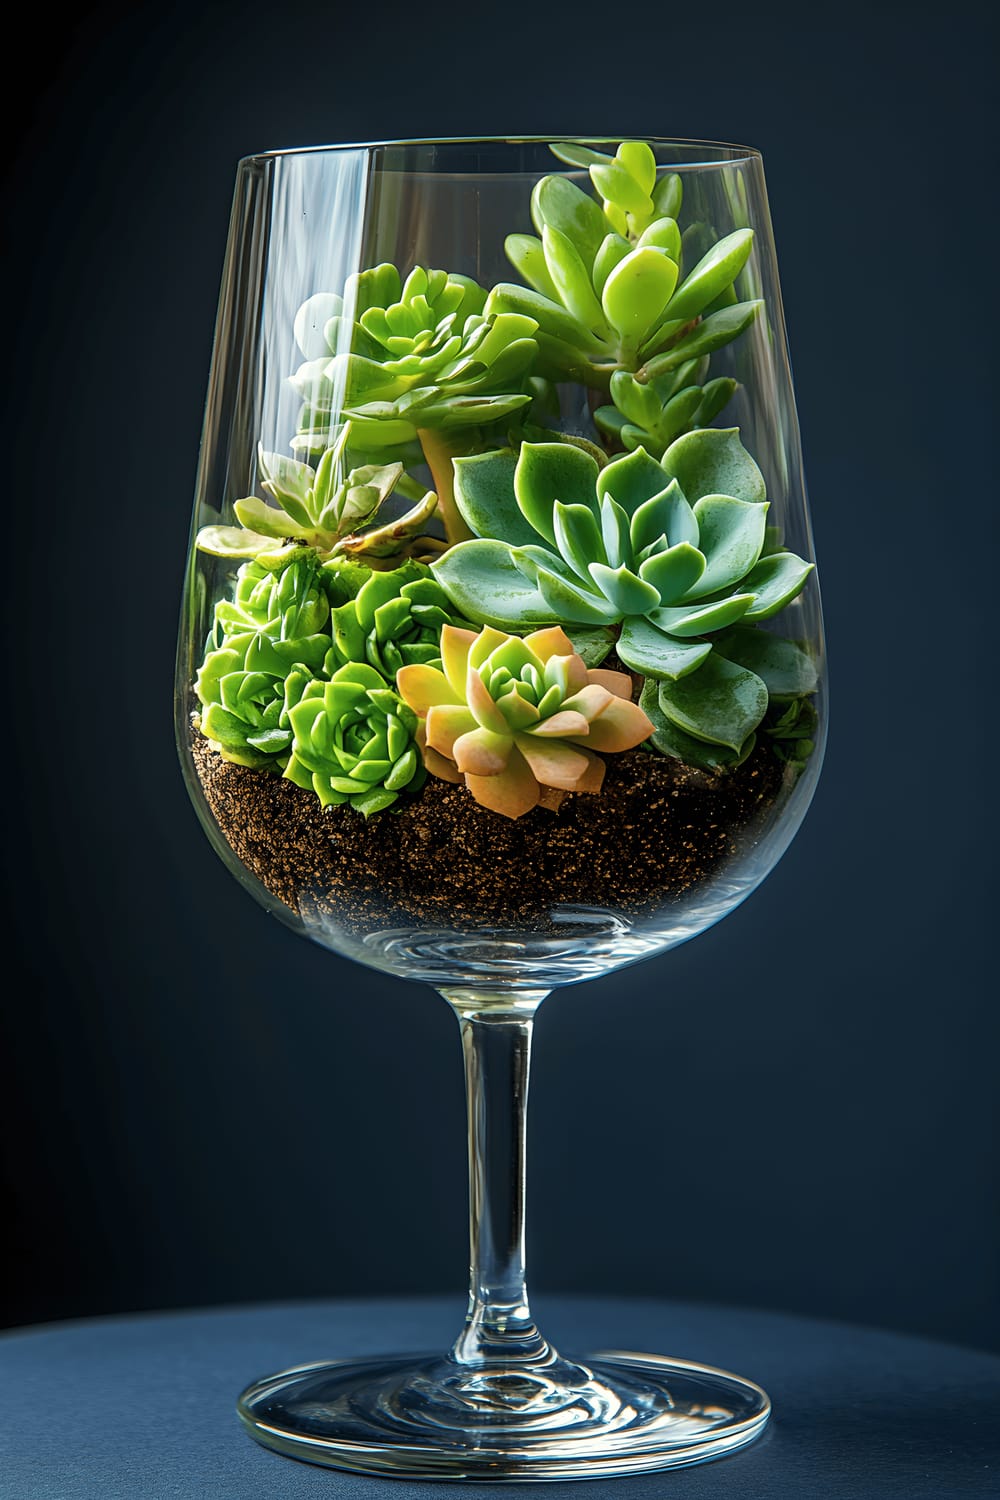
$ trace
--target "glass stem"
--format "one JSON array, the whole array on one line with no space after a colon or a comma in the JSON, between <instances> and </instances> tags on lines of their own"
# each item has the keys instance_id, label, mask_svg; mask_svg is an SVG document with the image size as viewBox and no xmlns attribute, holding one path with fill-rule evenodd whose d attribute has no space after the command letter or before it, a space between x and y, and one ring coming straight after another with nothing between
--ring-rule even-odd
<instances>
[{"instance_id":1,"label":"glass stem","mask_svg":"<svg viewBox=\"0 0 1000 1500\"><path fill-rule=\"evenodd\" d=\"M525 1284L524 1222L525 1218L525 1141L531 1041L534 1013L546 992L494 995L452 990L443 993L459 1017L465 1064L468 1111L470 1238L470 1296L465 1326L452 1351L452 1359L463 1366L519 1368L551 1366L558 1358L532 1321Z\"/></svg>"}]
</instances>

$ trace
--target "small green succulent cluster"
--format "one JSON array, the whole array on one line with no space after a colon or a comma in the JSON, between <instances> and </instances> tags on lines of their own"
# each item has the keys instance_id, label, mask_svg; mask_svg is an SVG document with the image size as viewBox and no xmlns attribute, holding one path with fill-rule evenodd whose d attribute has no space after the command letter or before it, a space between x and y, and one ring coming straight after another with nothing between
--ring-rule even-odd
<instances>
[{"instance_id":1,"label":"small green succulent cluster","mask_svg":"<svg viewBox=\"0 0 1000 1500\"><path fill-rule=\"evenodd\" d=\"M652 743L695 764L732 764L746 757L782 673L781 687L792 697L814 690L815 672L802 649L753 627L775 615L802 591L812 565L767 541L764 479L734 430L703 429L676 439L658 464L641 448L600 468L589 454L564 444L530 444L456 461L456 500L476 539L457 545L433 566L435 576L464 615L485 625L523 631L551 623L604 630L604 652L613 644L622 663L654 684L655 709L647 689L642 704L658 732Z\"/></svg>"},{"instance_id":2,"label":"small green succulent cluster","mask_svg":"<svg viewBox=\"0 0 1000 1500\"><path fill-rule=\"evenodd\" d=\"M450 606L446 595L424 566L411 560L390 572L374 571L339 557L324 561L317 549L299 544L261 555L239 568L232 597L217 603L211 641L194 686L201 703L200 728L224 758L245 766L282 773L298 785L311 787L325 806L345 802L366 815L390 806L402 791L415 792L423 782L423 765L413 740L418 721L393 689L399 666L440 664L440 635L444 625L466 623Z\"/></svg>"},{"instance_id":3,"label":"small green succulent cluster","mask_svg":"<svg viewBox=\"0 0 1000 1500\"><path fill-rule=\"evenodd\" d=\"M383 452L414 442L421 429L450 430L493 423L527 404L531 397L520 388L523 376L536 357L535 320L521 314L484 311L486 292L470 278L415 266L403 283L395 266L383 264L350 277L343 297L325 292L308 299L296 318L296 338L307 359L291 380L304 402L292 446L296 452L323 454L343 419L351 421L353 446Z\"/></svg>"}]
</instances>

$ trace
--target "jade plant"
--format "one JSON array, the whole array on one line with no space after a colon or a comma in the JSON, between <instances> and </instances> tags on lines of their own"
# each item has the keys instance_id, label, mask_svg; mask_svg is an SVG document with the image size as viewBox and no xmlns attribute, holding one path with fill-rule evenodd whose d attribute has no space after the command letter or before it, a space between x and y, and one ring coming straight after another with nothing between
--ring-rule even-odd
<instances>
[{"instance_id":1,"label":"jade plant","mask_svg":"<svg viewBox=\"0 0 1000 1500\"><path fill-rule=\"evenodd\" d=\"M443 667L407 665L397 673L398 691L421 721L420 737L428 770L444 779L464 783L479 803L510 818L518 818L539 804L555 810L568 792L599 793L606 768L599 754L629 750L648 738L653 725L632 700L632 682L626 673L588 669L561 627L544 629L520 638L487 627L478 633L444 626L441 639Z\"/></svg>"},{"instance_id":2,"label":"jade plant","mask_svg":"<svg viewBox=\"0 0 1000 1500\"><path fill-rule=\"evenodd\" d=\"M303 362L289 380L301 403L289 456L259 449L256 493L199 533L198 546L232 582L216 608L197 682L199 728L224 759L284 777L320 800L370 817L420 796L428 774L462 785L482 806L510 818L557 809L568 794L599 794L609 753L666 756L723 776L755 752L775 757L793 777L813 750L817 672L807 645L771 625L806 587L811 570L769 523L764 477L734 426L718 424L739 389L736 363L719 373L713 357L755 326L766 333L752 242L736 197L732 232L719 237L703 219L687 222L680 175L660 172L648 144L626 140L611 154L573 143L551 147L566 169L541 178L531 196L532 234L515 224L503 247L518 279L488 288L455 271L378 264L306 299L294 322ZM587 416L566 421L565 382L587 388Z\"/></svg>"}]
</instances>

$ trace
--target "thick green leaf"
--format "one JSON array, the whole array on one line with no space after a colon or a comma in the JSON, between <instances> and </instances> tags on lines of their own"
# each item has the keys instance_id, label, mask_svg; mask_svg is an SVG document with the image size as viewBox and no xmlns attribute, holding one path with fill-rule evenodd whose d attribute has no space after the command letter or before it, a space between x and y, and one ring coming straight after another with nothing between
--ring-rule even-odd
<instances>
[{"instance_id":1,"label":"thick green leaf","mask_svg":"<svg viewBox=\"0 0 1000 1500\"><path fill-rule=\"evenodd\" d=\"M648 246L631 252L611 271L603 288L601 303L608 320L623 337L636 342L640 341L659 318L676 283L678 272L677 264L663 251Z\"/></svg>"},{"instance_id":2,"label":"thick green leaf","mask_svg":"<svg viewBox=\"0 0 1000 1500\"><path fill-rule=\"evenodd\" d=\"M458 395L445 398L419 409L415 416L417 428L439 427L445 429L451 429L489 424L511 414L527 405L531 398L527 394L493 395Z\"/></svg>"},{"instance_id":3,"label":"thick green leaf","mask_svg":"<svg viewBox=\"0 0 1000 1500\"><path fill-rule=\"evenodd\" d=\"M654 154L648 143L640 140L628 140L620 143L615 155L639 186L644 194L648 195L653 189L656 178L656 162Z\"/></svg>"},{"instance_id":4,"label":"thick green leaf","mask_svg":"<svg viewBox=\"0 0 1000 1500\"><path fill-rule=\"evenodd\" d=\"M634 568L635 558L630 531L630 519L626 511L612 499L610 495L606 495L601 500L600 511L601 533L606 559L597 554L590 560L595 561L608 561L612 566L617 567L624 563Z\"/></svg>"},{"instance_id":5,"label":"thick green leaf","mask_svg":"<svg viewBox=\"0 0 1000 1500\"><path fill-rule=\"evenodd\" d=\"M210 555L220 557L247 558L256 556L258 552L271 546L273 542L273 535L267 535L240 527L218 526L209 526L201 529L197 534L196 543L198 550Z\"/></svg>"},{"instance_id":6,"label":"thick green leaf","mask_svg":"<svg viewBox=\"0 0 1000 1500\"><path fill-rule=\"evenodd\" d=\"M676 220L679 216L683 195L682 177L676 173L668 173L657 181L652 191L653 204L658 215Z\"/></svg>"},{"instance_id":7,"label":"thick green leaf","mask_svg":"<svg viewBox=\"0 0 1000 1500\"><path fill-rule=\"evenodd\" d=\"M698 315L727 287L732 283L746 262L752 248L753 230L741 229L719 240L698 263L676 291L667 306L666 313L669 318L688 320Z\"/></svg>"},{"instance_id":8,"label":"thick green leaf","mask_svg":"<svg viewBox=\"0 0 1000 1500\"><path fill-rule=\"evenodd\" d=\"M558 230L573 242L586 263L592 264L607 228L601 209L591 197L564 177L549 175L540 180L533 191L531 201L531 217L540 235L545 224Z\"/></svg>"},{"instance_id":9,"label":"thick green leaf","mask_svg":"<svg viewBox=\"0 0 1000 1500\"><path fill-rule=\"evenodd\" d=\"M294 521L286 513L271 506L257 496L253 496L235 501L234 510L237 518L246 529L267 537L277 538L298 537L305 538L309 533L307 528Z\"/></svg>"},{"instance_id":10,"label":"thick green leaf","mask_svg":"<svg viewBox=\"0 0 1000 1500\"><path fill-rule=\"evenodd\" d=\"M551 623L559 618L546 604L537 588L527 582L514 563L509 546L499 541L482 539L465 542L453 547L430 567L433 574L459 612L472 622L491 625L501 629L520 628Z\"/></svg>"},{"instance_id":11,"label":"thick green leaf","mask_svg":"<svg viewBox=\"0 0 1000 1500\"><path fill-rule=\"evenodd\" d=\"M553 506L557 499L566 504L584 504L597 513L595 490L600 472L594 458L573 445L561 443L526 443L522 445L515 472L514 483L517 501L525 517L540 535L554 545Z\"/></svg>"},{"instance_id":12,"label":"thick green leaf","mask_svg":"<svg viewBox=\"0 0 1000 1500\"><path fill-rule=\"evenodd\" d=\"M593 288L588 270L572 241L558 230L546 224L542 235L546 264L560 299L573 316L603 339L610 339L612 334Z\"/></svg>"},{"instance_id":13,"label":"thick green leaf","mask_svg":"<svg viewBox=\"0 0 1000 1500\"><path fill-rule=\"evenodd\" d=\"M707 560L706 570L686 597L697 599L737 584L757 562L763 545L767 503L746 503L727 494L713 494L700 498L693 508L699 528L699 548Z\"/></svg>"},{"instance_id":14,"label":"thick green leaf","mask_svg":"<svg viewBox=\"0 0 1000 1500\"><path fill-rule=\"evenodd\" d=\"M655 554L642 563L639 570L641 578L653 586L658 592L660 604L664 606L673 605L687 594L704 574L706 569L706 561L702 551L685 541L662 552Z\"/></svg>"},{"instance_id":15,"label":"thick green leaf","mask_svg":"<svg viewBox=\"0 0 1000 1500\"><path fill-rule=\"evenodd\" d=\"M541 240L530 234L509 234L505 241L505 252L513 267L528 284L542 295L553 301L558 301L558 293L549 273Z\"/></svg>"},{"instance_id":16,"label":"thick green leaf","mask_svg":"<svg viewBox=\"0 0 1000 1500\"><path fill-rule=\"evenodd\" d=\"M697 521L677 480L673 478L665 487L657 492L636 510L631 523L631 536L634 550L638 554L662 537L673 547L685 542L694 547L698 547L699 533Z\"/></svg>"},{"instance_id":17,"label":"thick green leaf","mask_svg":"<svg viewBox=\"0 0 1000 1500\"><path fill-rule=\"evenodd\" d=\"M659 683L651 677L646 683L640 697L640 705L655 728L650 740L658 751L678 759L686 764L708 770L729 769L737 765L751 753L755 744L755 735L751 734L738 752L694 738L681 730L666 717L659 705Z\"/></svg>"},{"instance_id":18,"label":"thick green leaf","mask_svg":"<svg viewBox=\"0 0 1000 1500\"><path fill-rule=\"evenodd\" d=\"M745 618L756 621L772 618L801 592L814 566L790 552L780 552L762 558L742 582L742 587L756 597Z\"/></svg>"},{"instance_id":19,"label":"thick green leaf","mask_svg":"<svg viewBox=\"0 0 1000 1500\"><path fill-rule=\"evenodd\" d=\"M611 377L610 390L613 402L632 423L648 428L656 421L660 414L660 402L654 389L648 385L638 381L627 371L619 370Z\"/></svg>"},{"instance_id":20,"label":"thick green leaf","mask_svg":"<svg viewBox=\"0 0 1000 1500\"><path fill-rule=\"evenodd\" d=\"M607 163L594 163L589 168L591 180L603 198L633 214L648 215L652 207L649 193L636 179L629 168L621 160Z\"/></svg>"},{"instance_id":21,"label":"thick green leaf","mask_svg":"<svg viewBox=\"0 0 1000 1500\"><path fill-rule=\"evenodd\" d=\"M737 627L717 641L716 648L725 658L753 672L763 680L772 699L783 700L797 698L814 692L818 684L818 674L814 661L802 645L759 628Z\"/></svg>"},{"instance_id":22,"label":"thick green leaf","mask_svg":"<svg viewBox=\"0 0 1000 1500\"><path fill-rule=\"evenodd\" d=\"M631 617L624 622L616 648L619 658L631 669L649 677L674 680L697 670L712 651L711 643L681 640L667 636L645 618Z\"/></svg>"},{"instance_id":23,"label":"thick green leaf","mask_svg":"<svg viewBox=\"0 0 1000 1500\"><path fill-rule=\"evenodd\" d=\"M659 605L659 594L654 586L640 578L627 567L621 566L615 569L603 564L592 562L589 568L590 575L606 598L612 603L619 616L644 615Z\"/></svg>"},{"instance_id":24,"label":"thick green leaf","mask_svg":"<svg viewBox=\"0 0 1000 1500\"><path fill-rule=\"evenodd\" d=\"M661 468L666 475L677 479L686 496L693 500L710 495L724 495L752 503L762 503L766 498L766 489L760 469L740 441L738 428L726 429L701 429L678 438L667 450L661 461Z\"/></svg>"},{"instance_id":25,"label":"thick green leaf","mask_svg":"<svg viewBox=\"0 0 1000 1500\"><path fill-rule=\"evenodd\" d=\"M738 753L767 711L768 695L766 686L756 674L728 661L714 651L695 672L678 680L661 682L658 695L659 706L669 721L684 732L698 739L725 746Z\"/></svg>"},{"instance_id":26,"label":"thick green leaf","mask_svg":"<svg viewBox=\"0 0 1000 1500\"><path fill-rule=\"evenodd\" d=\"M664 217L654 220L643 232L638 241L638 247L653 246L666 252L675 263L679 264L681 252L681 235L676 220Z\"/></svg>"},{"instance_id":27,"label":"thick green leaf","mask_svg":"<svg viewBox=\"0 0 1000 1500\"><path fill-rule=\"evenodd\" d=\"M576 654L580 656L588 668L598 667L607 656L615 643L615 636L612 630L600 627L588 629L582 626L574 626L566 631Z\"/></svg>"},{"instance_id":28,"label":"thick green leaf","mask_svg":"<svg viewBox=\"0 0 1000 1500\"><path fill-rule=\"evenodd\" d=\"M596 590L584 588L553 570L536 566L536 580L538 589L551 612L551 617L562 622L587 625L604 625L612 623L619 618L619 611Z\"/></svg>"},{"instance_id":29,"label":"thick green leaf","mask_svg":"<svg viewBox=\"0 0 1000 1500\"><path fill-rule=\"evenodd\" d=\"M631 518L644 503L667 488L668 482L660 465L641 449L624 457L615 459L602 470L597 481L597 493L602 498L609 494Z\"/></svg>"},{"instance_id":30,"label":"thick green leaf","mask_svg":"<svg viewBox=\"0 0 1000 1500\"><path fill-rule=\"evenodd\" d=\"M656 625L667 633L684 638L690 638L727 628L745 616L754 600L754 594L747 592L726 599L705 604L686 604L658 609L652 612L650 617Z\"/></svg>"},{"instance_id":31,"label":"thick green leaf","mask_svg":"<svg viewBox=\"0 0 1000 1500\"><path fill-rule=\"evenodd\" d=\"M592 274L593 287L598 297L602 294L608 277L617 265L630 254L632 248L627 238L615 233L609 233L602 242L593 263Z\"/></svg>"},{"instance_id":32,"label":"thick green leaf","mask_svg":"<svg viewBox=\"0 0 1000 1500\"><path fill-rule=\"evenodd\" d=\"M513 449L505 448L470 457L459 457L453 460L455 500L460 513L471 529L480 537L493 537L514 545L523 545L538 541L538 534L525 517L517 503L514 487L514 477L518 455Z\"/></svg>"},{"instance_id":33,"label":"thick green leaf","mask_svg":"<svg viewBox=\"0 0 1000 1500\"><path fill-rule=\"evenodd\" d=\"M601 532L592 509L586 505L578 504L566 505L556 500L553 510L554 539L562 557L589 586L590 580L589 563L605 561L605 552Z\"/></svg>"},{"instance_id":34,"label":"thick green leaf","mask_svg":"<svg viewBox=\"0 0 1000 1500\"><path fill-rule=\"evenodd\" d=\"M550 144L550 149L557 158L571 165L583 168L595 163L607 163L614 159L607 154L596 151L577 143L571 143L560 142Z\"/></svg>"},{"instance_id":35,"label":"thick green leaf","mask_svg":"<svg viewBox=\"0 0 1000 1500\"><path fill-rule=\"evenodd\" d=\"M733 341L748 328L763 305L762 301L751 301L726 308L703 319L693 330L670 349L646 361L645 369L648 376L653 378L676 368L686 361L709 354ZM663 329L657 331L657 342Z\"/></svg>"},{"instance_id":36,"label":"thick green leaf","mask_svg":"<svg viewBox=\"0 0 1000 1500\"><path fill-rule=\"evenodd\" d=\"M491 291L486 306L487 315L504 312L520 314L534 319L540 330L555 339L585 353L607 354L607 347L577 319L559 304L530 288L520 287L512 283L500 283Z\"/></svg>"},{"instance_id":37,"label":"thick green leaf","mask_svg":"<svg viewBox=\"0 0 1000 1500\"><path fill-rule=\"evenodd\" d=\"M704 385L701 390L701 400L694 417L695 425L700 427L709 425L733 396L738 386L738 381L730 378L717 378Z\"/></svg>"}]
</instances>

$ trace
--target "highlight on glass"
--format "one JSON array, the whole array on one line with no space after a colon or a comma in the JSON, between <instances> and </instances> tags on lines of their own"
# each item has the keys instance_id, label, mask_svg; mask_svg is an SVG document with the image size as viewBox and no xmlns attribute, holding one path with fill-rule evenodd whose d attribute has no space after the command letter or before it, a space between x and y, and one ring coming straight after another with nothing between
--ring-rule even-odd
<instances>
[{"instance_id":1,"label":"highlight on glass","mask_svg":"<svg viewBox=\"0 0 1000 1500\"><path fill-rule=\"evenodd\" d=\"M261 906L313 941L370 967L436 988L459 1018L469 1101L471 1291L466 1321L449 1352L310 1364L256 1380L239 1399L239 1415L257 1441L293 1457L359 1471L499 1479L596 1477L700 1463L751 1442L769 1418L768 1397L751 1380L655 1353L559 1354L533 1323L524 1281L524 1139L532 1018L550 991L663 953L726 916L764 880L798 829L817 783L826 731L822 621L762 160L751 148L690 141L514 138L323 147L249 157L239 167L210 380L181 624L176 693L178 745L192 797L213 846Z\"/></svg>"}]
</instances>

